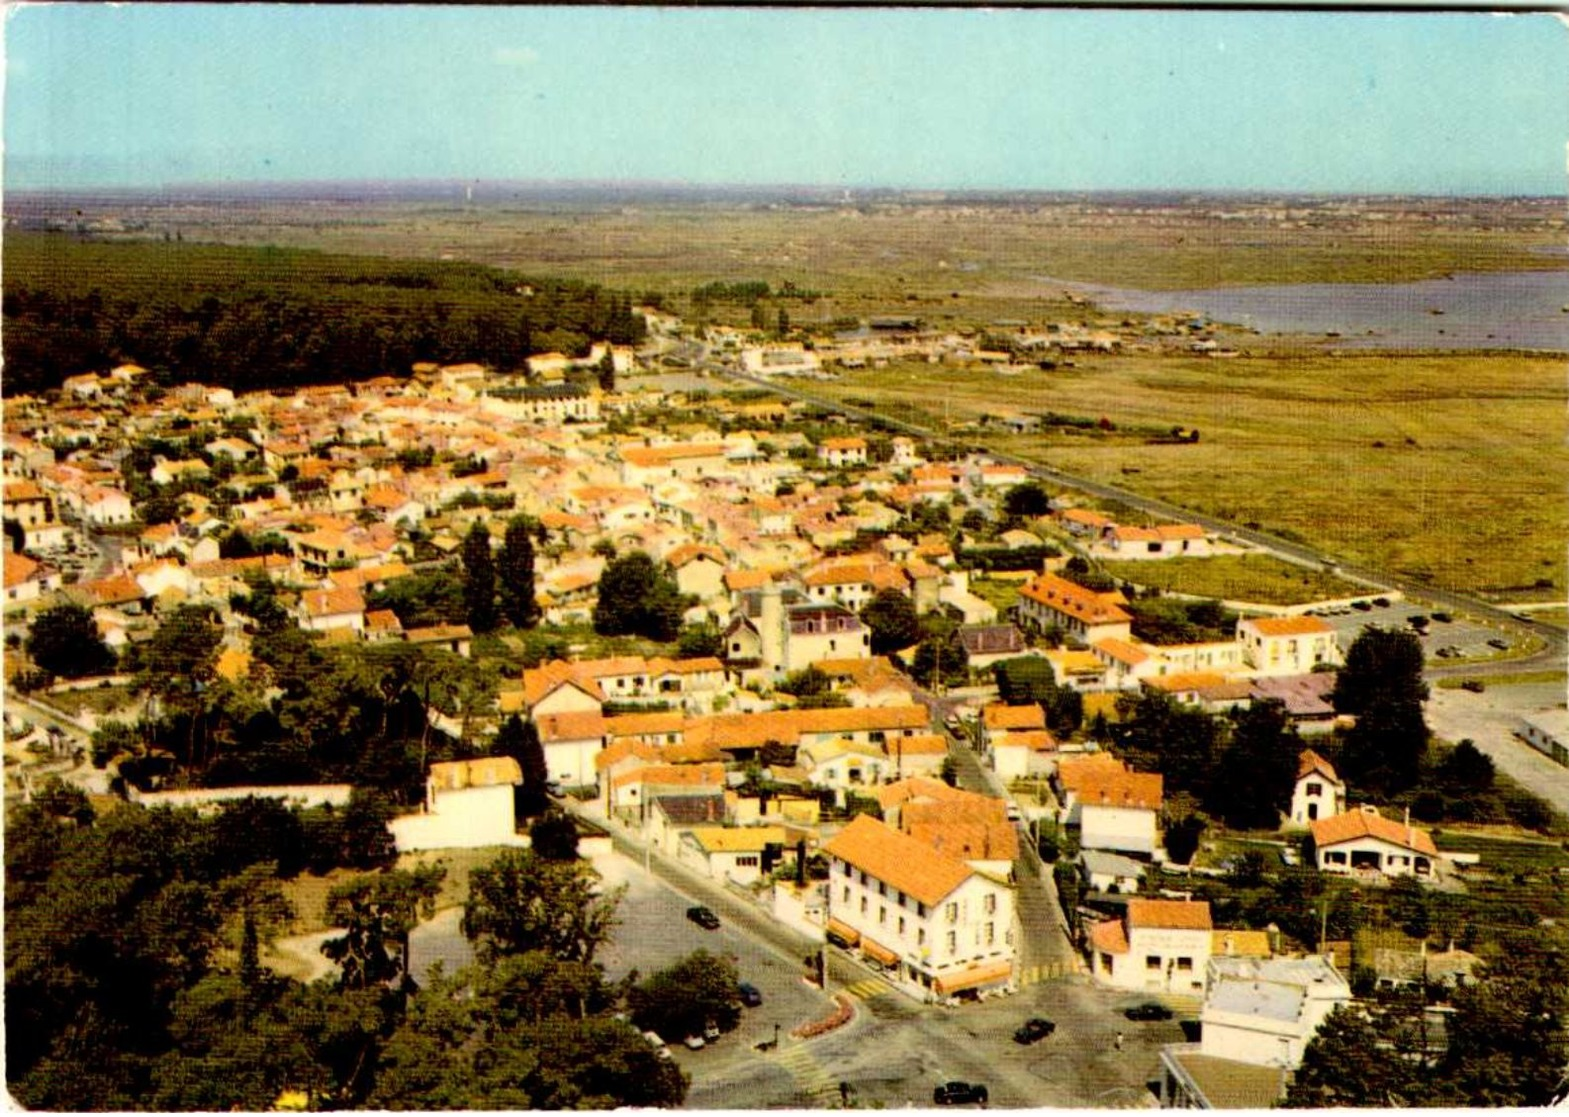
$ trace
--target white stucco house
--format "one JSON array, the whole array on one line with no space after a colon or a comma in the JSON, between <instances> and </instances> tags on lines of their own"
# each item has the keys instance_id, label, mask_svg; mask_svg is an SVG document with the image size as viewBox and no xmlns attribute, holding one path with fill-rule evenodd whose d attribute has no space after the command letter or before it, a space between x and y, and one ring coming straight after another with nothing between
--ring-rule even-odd
<instances>
[{"instance_id":1,"label":"white stucco house","mask_svg":"<svg viewBox=\"0 0 1569 1117\"><path fill-rule=\"evenodd\" d=\"M1292 828L1307 829L1313 822L1343 813L1346 807L1346 785L1329 762L1313 750L1307 749L1300 754L1297 775L1290 806L1289 820Z\"/></svg>"},{"instance_id":2,"label":"white stucco house","mask_svg":"<svg viewBox=\"0 0 1569 1117\"><path fill-rule=\"evenodd\" d=\"M1259 617L1240 620L1237 626L1237 638L1242 644L1244 659L1257 675L1297 675L1310 673L1316 666L1340 664L1341 656L1334 628L1321 618L1302 615L1285 617Z\"/></svg>"},{"instance_id":3,"label":"white stucco house","mask_svg":"<svg viewBox=\"0 0 1569 1117\"><path fill-rule=\"evenodd\" d=\"M1124 989L1158 993L1201 994L1212 949L1212 920L1208 901L1135 899L1129 901L1123 920L1107 920L1094 925L1090 933L1091 974L1098 982Z\"/></svg>"},{"instance_id":4,"label":"white stucco house","mask_svg":"<svg viewBox=\"0 0 1569 1117\"><path fill-rule=\"evenodd\" d=\"M513 788L523 781L519 763L512 757L492 757L479 759L431 764L426 784L426 797L420 813L394 818L389 824L398 851L478 847L496 845L525 846L525 840L517 834Z\"/></svg>"},{"instance_id":5,"label":"white stucco house","mask_svg":"<svg viewBox=\"0 0 1569 1117\"><path fill-rule=\"evenodd\" d=\"M1374 872L1389 876L1412 876L1429 879L1437 874L1440 856L1430 835L1421 828L1383 817L1374 806L1364 805L1358 809L1310 823L1309 829L1313 842L1316 867L1321 871L1343 874Z\"/></svg>"}]
</instances>

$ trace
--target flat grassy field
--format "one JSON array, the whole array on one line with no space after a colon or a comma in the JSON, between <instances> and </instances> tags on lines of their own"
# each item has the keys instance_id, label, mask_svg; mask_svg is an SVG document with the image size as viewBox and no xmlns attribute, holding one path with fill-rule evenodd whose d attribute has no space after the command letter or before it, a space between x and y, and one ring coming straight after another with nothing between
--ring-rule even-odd
<instances>
[{"instance_id":1,"label":"flat grassy field","mask_svg":"<svg viewBox=\"0 0 1569 1117\"><path fill-rule=\"evenodd\" d=\"M1365 591L1365 587L1323 572L1289 563L1269 555L1219 555L1199 558L1176 558L1157 561L1104 561L1100 565L1117 580L1171 592L1261 604L1288 605L1352 596Z\"/></svg>"},{"instance_id":2,"label":"flat grassy field","mask_svg":"<svg viewBox=\"0 0 1569 1117\"><path fill-rule=\"evenodd\" d=\"M474 206L438 203L321 204L293 211L238 205L146 211L152 227L178 227L187 241L283 245L390 256L473 260L536 273L580 277L624 287L683 290L711 280L759 279L827 292L839 299L921 303L926 313L960 294L1008 305L1062 297L1055 280L1159 289L1266 283L1403 281L1442 276L1448 272L1553 267L1557 262L1530 249L1555 242L1546 224L1489 220L1436 225L1423 221L1373 222L1341 218L1312 226L1263 218L1219 220L1202 205L1150 215L1069 204L941 204L913 200L892 204L823 206L652 203L621 206L553 204L538 201Z\"/></svg>"},{"instance_id":3,"label":"flat grassy field","mask_svg":"<svg viewBox=\"0 0 1569 1117\"><path fill-rule=\"evenodd\" d=\"M812 390L836 398L856 397L927 420L936 428L982 417L1047 411L1107 418L1115 425L1198 428L1199 443L1161 446L1119 434L1059 428L1025 435L965 434L965 440L1023 454L1060 468L1231 520L1299 537L1340 556L1461 589L1530 585L1541 578L1565 585L1563 540L1569 537L1569 451L1564 444L1566 389L1561 360L1527 355L1372 355L1218 359L1132 355L1081 358L1074 367L1013 377L916 364L853 372Z\"/></svg>"}]
</instances>

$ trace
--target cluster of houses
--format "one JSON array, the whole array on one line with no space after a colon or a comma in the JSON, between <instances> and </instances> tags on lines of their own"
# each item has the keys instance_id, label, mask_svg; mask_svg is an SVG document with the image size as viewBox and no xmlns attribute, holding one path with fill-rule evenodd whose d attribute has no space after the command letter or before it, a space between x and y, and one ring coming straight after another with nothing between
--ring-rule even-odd
<instances>
[{"instance_id":1,"label":"cluster of houses","mask_svg":"<svg viewBox=\"0 0 1569 1117\"><path fill-rule=\"evenodd\" d=\"M721 638L717 656L549 660L502 683L495 716L522 715L538 730L552 789L579 795L593 812L712 880L755 890L779 920L855 953L913 996L937 1001L1013 987L1021 933L1013 868L1022 851L1012 803L952 788L940 778L950 747L911 681L873 651L862 609L886 590L907 596L916 614L951 613L974 668L1031 652L1024 632L1060 632L1064 646L1042 650L1059 684L1092 696L1151 689L1214 711L1280 700L1303 732L1334 724L1327 691L1341 654L1332 627L1312 616L1246 617L1231 640L1158 647L1133 638L1127 599L1035 567L1043 537L1021 529L999 541L1036 555L1009 616L972 592L948 533L896 535L892 527L925 505L993 506L1026 472L976 455L928 462L913 439L896 437L876 462L866 439L848 434L811 441L786 426L792 403L714 399L708 406L721 423L642 427L641 413L679 399L656 391L606 392L569 378L577 366L631 370L638 355L602 345L587 360L540 354L524 376L499 376L477 366L417 366L412 377L249 395L194 384L149 396L135 366L70 379L58 400L10 400L0 450L8 534L22 545L3 555L8 623L62 598L85 605L111 647L146 638L166 610L189 601L210 604L224 625L221 674L260 679L245 622L229 605L256 577L274 581L300 627L333 644L399 641L471 655L474 634L462 623L407 627L368 597L459 549L471 526L527 513L542 527L535 594L547 624L588 621L607 554L641 550L662 563L691 603L687 620L713 623ZM1087 935L1090 974L1115 988L1203 998L1204 1040L1162 1057L1169 1101L1214 1104L1217 1065L1235 1063L1281 1079L1328 1010L1350 997L1343 978L1323 958L1282 958L1265 932L1214 929L1207 904L1146 896L1147 874L1162 852L1163 780L1104 754L1055 740L1038 705L979 709L972 743L1000 779L1050 781L1059 823L1075 829L1090 890L1129 897L1122 917L1096 923ZM1442 860L1426 832L1367 808L1348 809L1345 784L1318 753L1304 750L1287 825L1309 831L1321 871L1431 877ZM519 844L513 794L523 775L515 759L497 757L432 764L421 808L391 823L400 851ZM1152 559L1213 554L1221 545L1196 526L1126 527L1085 509L1057 509L1059 527L1109 557ZM740 366L760 375L811 375L827 360L874 362L908 344L911 327L893 321L871 338L828 349L738 348ZM175 520L137 527L124 473L146 440L189 444L188 431L204 431L199 453L150 460L145 480L176 495ZM71 585L46 555L113 532L118 551ZM810 667L829 681L835 705L800 703L778 688ZM265 553L225 558L224 540L239 530ZM1060 330L1037 347L1100 343Z\"/></svg>"}]
</instances>

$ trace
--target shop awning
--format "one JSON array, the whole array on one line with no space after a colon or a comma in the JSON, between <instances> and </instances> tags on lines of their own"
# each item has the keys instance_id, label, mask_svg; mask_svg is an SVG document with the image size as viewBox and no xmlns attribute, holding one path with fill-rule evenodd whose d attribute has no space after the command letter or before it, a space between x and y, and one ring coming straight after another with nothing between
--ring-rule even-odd
<instances>
[{"instance_id":1,"label":"shop awning","mask_svg":"<svg viewBox=\"0 0 1569 1117\"><path fill-rule=\"evenodd\" d=\"M896 965L900 956L894 951L868 938L862 941L861 948L864 955L884 965Z\"/></svg>"},{"instance_id":2,"label":"shop awning","mask_svg":"<svg viewBox=\"0 0 1569 1117\"><path fill-rule=\"evenodd\" d=\"M839 920L830 918L826 928L829 939L847 947L854 947L860 940L860 935L858 931Z\"/></svg>"},{"instance_id":3,"label":"shop awning","mask_svg":"<svg viewBox=\"0 0 1569 1117\"><path fill-rule=\"evenodd\" d=\"M936 991L941 994L948 994L985 985L1005 982L1011 978L1013 964L1009 961L1000 961L971 967L957 973L937 977L934 983Z\"/></svg>"}]
</instances>

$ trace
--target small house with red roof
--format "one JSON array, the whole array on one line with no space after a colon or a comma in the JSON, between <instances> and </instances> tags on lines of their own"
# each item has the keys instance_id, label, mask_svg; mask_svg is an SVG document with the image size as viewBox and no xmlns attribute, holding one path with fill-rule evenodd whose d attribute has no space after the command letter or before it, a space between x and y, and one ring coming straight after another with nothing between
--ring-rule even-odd
<instances>
[{"instance_id":1,"label":"small house with red roof","mask_svg":"<svg viewBox=\"0 0 1569 1117\"><path fill-rule=\"evenodd\" d=\"M1313 822L1308 826L1313 842L1315 862L1320 871L1340 874L1379 873L1389 877L1406 876L1431 879L1436 875L1440 856L1430 835L1424 829L1383 817L1372 805L1364 805L1358 809Z\"/></svg>"},{"instance_id":2,"label":"small house with red roof","mask_svg":"<svg viewBox=\"0 0 1569 1117\"><path fill-rule=\"evenodd\" d=\"M1207 969L1212 949L1213 925L1208 901L1149 899L1130 899L1123 920L1106 920L1092 926L1089 935L1092 976L1100 982L1120 988L1154 993L1199 994L1204 990Z\"/></svg>"},{"instance_id":3,"label":"small house with red roof","mask_svg":"<svg viewBox=\"0 0 1569 1117\"><path fill-rule=\"evenodd\" d=\"M1292 828L1307 829L1312 823L1344 813L1346 808L1346 785L1326 759L1310 748L1300 752L1298 769L1291 804L1289 818Z\"/></svg>"}]
</instances>

